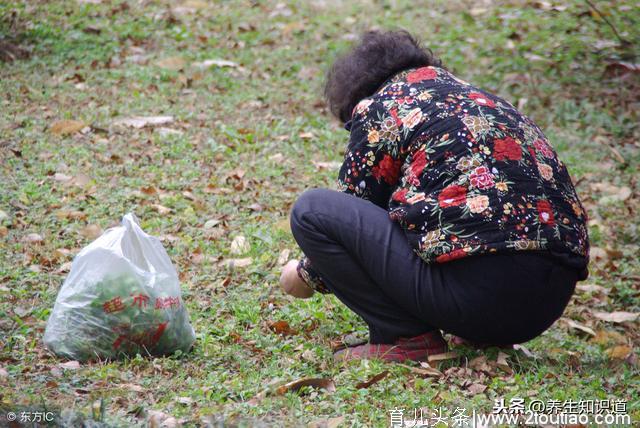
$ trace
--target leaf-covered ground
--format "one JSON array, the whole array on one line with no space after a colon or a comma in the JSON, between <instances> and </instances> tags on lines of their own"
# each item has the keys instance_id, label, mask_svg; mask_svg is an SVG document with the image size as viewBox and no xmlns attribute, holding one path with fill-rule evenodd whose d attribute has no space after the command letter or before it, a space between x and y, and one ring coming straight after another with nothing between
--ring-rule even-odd
<instances>
[{"instance_id":1,"label":"leaf-covered ground","mask_svg":"<svg viewBox=\"0 0 640 428\"><path fill-rule=\"evenodd\" d=\"M640 12L636 1L592 1L598 12L582 1L357 1L319 0L298 2L170 0L0 1L0 217L0 407L39 406L66 410L67 417L92 418L114 426L195 424L257 426L388 426L391 409L438 408L490 411L496 398L554 400L626 400L632 420L640 420L639 320L640 304L639 72ZM593 248L591 276L578 289L562 319L540 337L513 351L457 349L461 357L438 365L443 375L412 365L387 365L373 360L336 365L330 360L335 343L366 336L365 326L334 298L319 296L301 302L283 295L277 284L282 260L300 255L288 228L288 212L297 195L308 187L332 187L347 135L329 116L321 96L323 74L333 57L364 28L407 28L429 45L458 76L510 99L542 127L567 164L588 211ZM183 294L198 338L192 353L175 357L77 365L54 358L43 346L41 334L74 254L131 210L138 214L146 231L161 238L181 276ZM309 377L328 379L321 388L277 388L283 384ZM137 117L172 116L163 124L121 121Z\"/></svg>"}]
</instances>

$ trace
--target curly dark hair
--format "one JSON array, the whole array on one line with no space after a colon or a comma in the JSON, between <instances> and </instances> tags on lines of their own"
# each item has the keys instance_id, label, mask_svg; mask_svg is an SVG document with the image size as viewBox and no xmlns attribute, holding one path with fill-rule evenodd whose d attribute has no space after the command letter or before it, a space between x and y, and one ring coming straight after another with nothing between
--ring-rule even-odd
<instances>
[{"instance_id":1,"label":"curly dark hair","mask_svg":"<svg viewBox=\"0 0 640 428\"><path fill-rule=\"evenodd\" d=\"M430 49L422 48L417 40L405 30L383 32L379 31L368 31L363 34L358 44L349 51L336 59L328 72L324 90L324 94L332 114L345 123L350 120L353 109L359 101L375 93L385 81L397 73L408 68L427 66L442 66L441 61L435 57Z\"/></svg>"}]
</instances>

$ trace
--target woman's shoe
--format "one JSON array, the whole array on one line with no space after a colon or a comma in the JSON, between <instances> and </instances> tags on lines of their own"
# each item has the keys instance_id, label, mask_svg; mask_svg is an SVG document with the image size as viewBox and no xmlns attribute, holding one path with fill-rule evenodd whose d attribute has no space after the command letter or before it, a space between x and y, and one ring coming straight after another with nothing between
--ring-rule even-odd
<instances>
[{"instance_id":1,"label":"woman's shoe","mask_svg":"<svg viewBox=\"0 0 640 428\"><path fill-rule=\"evenodd\" d=\"M442 336L439 330L435 330L421 335L410 338L400 338L393 344L367 344L346 348L338 351L334 353L334 361L338 362L359 359L380 359L386 361L397 362L401 362L409 360L414 361L426 361L429 356L445 353L449 350L447 343Z\"/></svg>"}]
</instances>

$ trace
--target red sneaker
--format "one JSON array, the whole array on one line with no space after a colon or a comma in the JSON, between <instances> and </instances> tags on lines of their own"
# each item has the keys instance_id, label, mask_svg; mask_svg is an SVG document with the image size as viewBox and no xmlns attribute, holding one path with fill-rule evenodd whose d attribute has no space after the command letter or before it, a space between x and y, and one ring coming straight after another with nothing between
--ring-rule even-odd
<instances>
[{"instance_id":1,"label":"red sneaker","mask_svg":"<svg viewBox=\"0 0 640 428\"><path fill-rule=\"evenodd\" d=\"M357 359L381 359L385 361L400 362L409 360L416 361L426 361L429 356L439 354L445 353L449 350L447 343L442 336L440 330L437 330L410 338L400 338L393 344L367 344L346 348L338 351L334 353L334 362L347 361Z\"/></svg>"},{"instance_id":2,"label":"red sneaker","mask_svg":"<svg viewBox=\"0 0 640 428\"><path fill-rule=\"evenodd\" d=\"M451 339L452 344L456 345L460 345L467 346L478 349L485 349L491 347L497 347L501 349L513 349L513 344L493 344L472 342L458 336L453 335Z\"/></svg>"}]
</instances>

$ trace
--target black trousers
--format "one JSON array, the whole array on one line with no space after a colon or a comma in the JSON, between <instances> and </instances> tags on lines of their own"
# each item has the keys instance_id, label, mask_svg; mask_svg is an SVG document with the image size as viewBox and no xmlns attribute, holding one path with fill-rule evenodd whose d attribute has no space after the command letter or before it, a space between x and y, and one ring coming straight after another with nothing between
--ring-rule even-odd
<instances>
[{"instance_id":1,"label":"black trousers","mask_svg":"<svg viewBox=\"0 0 640 428\"><path fill-rule=\"evenodd\" d=\"M371 343L392 343L400 337L411 337L436 329L459 336L470 341L495 344L512 344L525 342L541 334L560 317L573 294L578 277L578 272L561 264L545 253L525 252L471 256L441 264L424 262L410 247L401 227L389 219L387 211L370 202L338 191L326 189L312 189L304 192L295 203L291 212L292 233L300 247L334 295L368 324Z\"/></svg>"}]
</instances>

